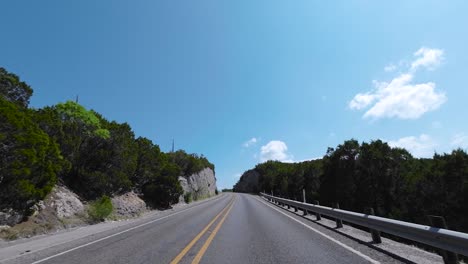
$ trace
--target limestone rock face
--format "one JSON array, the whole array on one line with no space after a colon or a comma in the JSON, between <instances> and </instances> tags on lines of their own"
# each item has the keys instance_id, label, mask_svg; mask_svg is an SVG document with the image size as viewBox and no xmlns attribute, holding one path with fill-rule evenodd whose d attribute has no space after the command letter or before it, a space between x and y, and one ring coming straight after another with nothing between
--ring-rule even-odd
<instances>
[{"instance_id":1,"label":"limestone rock face","mask_svg":"<svg viewBox=\"0 0 468 264\"><path fill-rule=\"evenodd\" d=\"M192 194L192 198L196 200L208 197L215 195L215 193L217 188L216 183L216 179L214 171L210 168L206 168L201 171L197 173L191 175L187 177L180 176L179 181L184 191L184 194L190 193ZM183 201L183 195L180 199L180 201Z\"/></svg>"},{"instance_id":2,"label":"limestone rock face","mask_svg":"<svg viewBox=\"0 0 468 264\"><path fill-rule=\"evenodd\" d=\"M85 211L85 207L82 202L76 194L64 186L60 185L56 185L45 199L32 206L33 214L27 218L33 218L35 222L42 222L51 224L59 221L58 219L68 218L83 214ZM22 212L18 212L10 209L11 210L4 210L0 212L0 225L6 225L13 226L20 223L25 220L26 220Z\"/></svg>"},{"instance_id":3,"label":"limestone rock face","mask_svg":"<svg viewBox=\"0 0 468 264\"><path fill-rule=\"evenodd\" d=\"M251 193L256 193L260 191L259 188L259 178L260 174L254 169L244 172L244 173L234 187L234 191L238 192Z\"/></svg>"},{"instance_id":4,"label":"limestone rock face","mask_svg":"<svg viewBox=\"0 0 468 264\"><path fill-rule=\"evenodd\" d=\"M11 209L7 209L9 210L0 211L0 226L6 225L11 226L21 222L24 216L19 212L15 211Z\"/></svg>"},{"instance_id":5,"label":"limestone rock face","mask_svg":"<svg viewBox=\"0 0 468 264\"><path fill-rule=\"evenodd\" d=\"M67 188L63 186L57 185L52 191L50 196L45 199L45 204L49 204L55 210L57 217L62 218L72 217L73 216L84 212L85 208L83 204L77 195Z\"/></svg>"},{"instance_id":6,"label":"limestone rock face","mask_svg":"<svg viewBox=\"0 0 468 264\"><path fill-rule=\"evenodd\" d=\"M114 215L115 214L122 217L134 217L139 215L145 211L147 207L145 202L133 192L129 192L122 195L116 196L111 199L114 211Z\"/></svg>"}]
</instances>

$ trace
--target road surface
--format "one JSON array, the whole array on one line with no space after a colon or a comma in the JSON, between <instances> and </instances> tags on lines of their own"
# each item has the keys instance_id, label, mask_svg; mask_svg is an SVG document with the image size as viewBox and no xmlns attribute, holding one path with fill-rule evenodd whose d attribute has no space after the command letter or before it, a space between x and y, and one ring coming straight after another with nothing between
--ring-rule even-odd
<instances>
[{"instance_id":1,"label":"road surface","mask_svg":"<svg viewBox=\"0 0 468 264\"><path fill-rule=\"evenodd\" d=\"M188 207L184 207L137 222L106 231L42 249L25 250L20 256L5 255L6 249L0 249L0 263L32 263L36 264L89 263L238 263L253 263L400 263L396 259L353 240L342 236L333 231L272 204L257 196L245 194L226 193L215 198ZM47 243L47 239L52 240L53 236L29 242L30 243Z\"/></svg>"}]
</instances>

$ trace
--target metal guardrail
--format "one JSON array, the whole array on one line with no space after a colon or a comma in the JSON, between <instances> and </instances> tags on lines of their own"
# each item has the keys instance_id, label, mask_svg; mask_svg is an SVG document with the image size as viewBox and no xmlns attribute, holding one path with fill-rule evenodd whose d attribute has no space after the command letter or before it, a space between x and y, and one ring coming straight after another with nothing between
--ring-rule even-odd
<instances>
[{"instance_id":1,"label":"metal guardrail","mask_svg":"<svg viewBox=\"0 0 468 264\"><path fill-rule=\"evenodd\" d=\"M329 217L358 225L389 234L435 247L441 249L463 255L468 257L468 234L451 230L422 225L401 221L381 217L359 213L317 205L281 198L262 193L260 195L274 202L280 203L318 214L325 215Z\"/></svg>"}]
</instances>

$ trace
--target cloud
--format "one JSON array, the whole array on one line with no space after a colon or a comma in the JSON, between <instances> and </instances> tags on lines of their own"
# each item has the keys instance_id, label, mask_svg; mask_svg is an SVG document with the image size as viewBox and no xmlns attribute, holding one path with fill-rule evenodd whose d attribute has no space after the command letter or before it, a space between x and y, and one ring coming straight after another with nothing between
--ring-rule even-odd
<instances>
[{"instance_id":1,"label":"cloud","mask_svg":"<svg viewBox=\"0 0 468 264\"><path fill-rule=\"evenodd\" d=\"M460 133L453 136L451 142L451 146L455 148L460 148L464 149L468 148L468 135L467 135L464 133Z\"/></svg>"},{"instance_id":2,"label":"cloud","mask_svg":"<svg viewBox=\"0 0 468 264\"><path fill-rule=\"evenodd\" d=\"M424 113L438 109L442 104L446 102L447 98L444 93L435 91L435 84L430 82L429 83L411 84L413 77L411 74L403 74L394 79L389 83L381 82L374 82L377 89L372 95L371 103L374 102L376 103L364 114L364 118L379 118L386 117L391 118L396 117L402 119L416 119L423 115Z\"/></svg>"},{"instance_id":3,"label":"cloud","mask_svg":"<svg viewBox=\"0 0 468 264\"><path fill-rule=\"evenodd\" d=\"M397 68L397 66L393 64L390 64L384 67L384 69L385 72L392 72L396 70Z\"/></svg>"},{"instance_id":4,"label":"cloud","mask_svg":"<svg viewBox=\"0 0 468 264\"><path fill-rule=\"evenodd\" d=\"M404 148L410 152L414 156L420 158L429 158L433 156L435 152L435 149L438 145L430 136L422 133L419 137L412 136L406 137L401 138L395 141L389 141L388 144L393 147L397 147Z\"/></svg>"},{"instance_id":5,"label":"cloud","mask_svg":"<svg viewBox=\"0 0 468 264\"><path fill-rule=\"evenodd\" d=\"M292 162L292 156L286 152L288 149L286 144L282 141L276 140L274 140L269 142L265 145L261 147L260 158L261 161L264 162L270 160L275 160L285 162Z\"/></svg>"},{"instance_id":6,"label":"cloud","mask_svg":"<svg viewBox=\"0 0 468 264\"><path fill-rule=\"evenodd\" d=\"M242 175L241 173L237 173L233 176L235 179L239 179Z\"/></svg>"},{"instance_id":7,"label":"cloud","mask_svg":"<svg viewBox=\"0 0 468 264\"><path fill-rule=\"evenodd\" d=\"M414 71L418 69L420 67L424 67L428 69L429 70L433 70L438 66L440 65L444 58L444 51L440 49L433 49L425 47L421 47L419 50L414 53L414 56L417 57L411 64L411 70Z\"/></svg>"},{"instance_id":8,"label":"cloud","mask_svg":"<svg viewBox=\"0 0 468 264\"><path fill-rule=\"evenodd\" d=\"M436 91L436 85L432 82L421 83L417 84L413 83L415 70L421 67L433 68L441 63L443 50L422 48L415 53L418 58L411 63L411 67L409 73L402 73L389 82L385 82L373 81L374 89L369 92L356 94L353 99L349 102L348 107L352 110L359 110L369 108L362 117L367 118L375 118L373 119L386 118L416 119L422 116L424 113L438 109L441 105L447 101L446 93Z\"/></svg>"},{"instance_id":9,"label":"cloud","mask_svg":"<svg viewBox=\"0 0 468 264\"><path fill-rule=\"evenodd\" d=\"M258 142L257 138L254 137L249 140L243 143L243 147L246 148L247 148L254 145Z\"/></svg>"},{"instance_id":10,"label":"cloud","mask_svg":"<svg viewBox=\"0 0 468 264\"><path fill-rule=\"evenodd\" d=\"M353 110L359 110L364 108L368 106L375 101L376 98L377 100L377 96L376 94L368 93L363 94L359 93L360 94L357 94L349 104L349 108Z\"/></svg>"}]
</instances>

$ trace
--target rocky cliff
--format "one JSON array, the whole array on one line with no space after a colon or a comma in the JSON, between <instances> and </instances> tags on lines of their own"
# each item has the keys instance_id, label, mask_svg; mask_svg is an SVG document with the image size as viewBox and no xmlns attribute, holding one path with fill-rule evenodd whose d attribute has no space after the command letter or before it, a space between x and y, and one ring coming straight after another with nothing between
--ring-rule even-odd
<instances>
[{"instance_id":1,"label":"rocky cliff","mask_svg":"<svg viewBox=\"0 0 468 264\"><path fill-rule=\"evenodd\" d=\"M215 195L216 190L217 188L216 183L216 179L214 171L210 168L206 168L201 171L197 173L191 175L187 177L181 176L179 177L179 181L184 191L184 195L188 193L192 193L192 199L196 200L206 198ZM183 197L182 195L180 201L183 201Z\"/></svg>"},{"instance_id":2,"label":"rocky cliff","mask_svg":"<svg viewBox=\"0 0 468 264\"><path fill-rule=\"evenodd\" d=\"M259 178L260 174L254 169L247 171L243 173L239 180L236 184L233 189L236 192L251 193L255 193L259 192Z\"/></svg>"}]
</instances>

